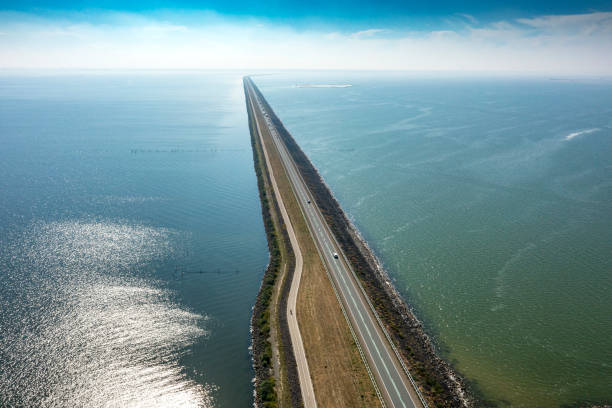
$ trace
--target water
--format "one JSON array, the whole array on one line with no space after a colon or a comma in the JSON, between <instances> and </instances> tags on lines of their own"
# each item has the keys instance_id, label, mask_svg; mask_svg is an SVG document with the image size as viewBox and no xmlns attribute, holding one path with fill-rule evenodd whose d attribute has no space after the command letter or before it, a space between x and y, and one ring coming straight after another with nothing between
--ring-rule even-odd
<instances>
[{"instance_id":1,"label":"water","mask_svg":"<svg viewBox=\"0 0 612 408\"><path fill-rule=\"evenodd\" d=\"M250 315L268 257L254 172L241 79L237 73L173 73L163 72L5 75L0 77L0 357L0 405L62 407L85 406L204 406L232 407L252 405L252 371L248 348Z\"/></svg>"},{"instance_id":2,"label":"water","mask_svg":"<svg viewBox=\"0 0 612 408\"><path fill-rule=\"evenodd\" d=\"M281 74L254 78L271 105L326 179L339 200L385 264L400 291L414 308L438 343L444 357L475 384L484 399L500 406L544 407L612 402L612 80L487 79L418 77L399 74L335 73ZM294 85L349 84L353 87L298 87Z\"/></svg>"}]
</instances>

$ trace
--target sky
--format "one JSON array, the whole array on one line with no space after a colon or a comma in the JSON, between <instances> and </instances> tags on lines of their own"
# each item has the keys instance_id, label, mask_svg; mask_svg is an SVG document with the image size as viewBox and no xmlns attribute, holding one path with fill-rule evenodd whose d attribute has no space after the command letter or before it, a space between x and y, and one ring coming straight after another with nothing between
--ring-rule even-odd
<instances>
[{"instance_id":1,"label":"sky","mask_svg":"<svg viewBox=\"0 0 612 408\"><path fill-rule=\"evenodd\" d=\"M558 1L506 0L427 1L423 2L358 0L352 1L301 1L151 0L147 1L91 0L72 1L36 0L0 1L0 69L34 69L49 68L82 69L329 69L473 72L562 75L612 76L612 0Z\"/></svg>"}]
</instances>

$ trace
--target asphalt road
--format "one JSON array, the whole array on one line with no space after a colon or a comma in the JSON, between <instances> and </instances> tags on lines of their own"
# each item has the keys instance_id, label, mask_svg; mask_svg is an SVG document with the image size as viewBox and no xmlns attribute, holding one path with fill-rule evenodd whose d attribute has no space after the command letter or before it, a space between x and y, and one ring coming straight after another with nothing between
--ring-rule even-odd
<instances>
[{"instance_id":1,"label":"asphalt road","mask_svg":"<svg viewBox=\"0 0 612 408\"><path fill-rule=\"evenodd\" d=\"M255 102L255 107L261 111L277 148L297 199L300 204L311 233L341 301L344 310L349 320L376 386L386 406L401 408L415 408L424 406L414 386L400 362L399 358L374 312L345 257L318 209L312 196L300 175L294 162L277 132L264 107L253 90L251 81L247 81L248 85L247 89ZM338 253L338 259L333 255Z\"/></svg>"},{"instance_id":2,"label":"asphalt road","mask_svg":"<svg viewBox=\"0 0 612 408\"><path fill-rule=\"evenodd\" d=\"M291 245L295 256L295 267L288 298L286 314L298 373L298 378L302 395L302 400L305 408L316 408L317 404L311 377L298 323L296 309L297 298L303 267L303 257L293 228L275 179L274 173L269 171L271 182L278 205L289 236ZM260 123L260 117L264 117L255 112L256 106L254 93L250 93L249 98L249 102L253 109L253 114L259 137L261 138L262 134L261 126L266 126ZM262 148L268 170L271 166L268 153L262 139Z\"/></svg>"}]
</instances>

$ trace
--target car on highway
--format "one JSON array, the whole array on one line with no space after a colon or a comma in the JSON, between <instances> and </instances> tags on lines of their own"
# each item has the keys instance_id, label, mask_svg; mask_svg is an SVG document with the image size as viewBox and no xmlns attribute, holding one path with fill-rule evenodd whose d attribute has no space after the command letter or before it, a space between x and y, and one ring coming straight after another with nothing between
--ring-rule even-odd
<instances>
[{"instance_id":1,"label":"car on highway","mask_svg":"<svg viewBox=\"0 0 612 408\"><path fill-rule=\"evenodd\" d=\"M337 252L334 252L333 255L334 258L336 259L340 258L339 257Z\"/></svg>"}]
</instances>

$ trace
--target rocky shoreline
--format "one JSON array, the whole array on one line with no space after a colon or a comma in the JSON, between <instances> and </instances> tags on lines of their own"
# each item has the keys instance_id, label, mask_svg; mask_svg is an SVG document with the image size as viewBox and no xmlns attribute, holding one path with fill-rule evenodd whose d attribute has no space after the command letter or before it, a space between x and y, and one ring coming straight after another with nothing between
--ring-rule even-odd
<instances>
[{"instance_id":1,"label":"rocky shoreline","mask_svg":"<svg viewBox=\"0 0 612 408\"><path fill-rule=\"evenodd\" d=\"M461 377L457 375L450 365L448 364L437 355L434 344L424 330L422 324L411 309L402 298L389 277L380 260L376 257L366 241L351 221L344 215L347 220L348 226L354 241L381 283L387 294L392 301L396 313L400 314L403 320L412 327L412 334L416 334L421 339L423 348L426 349L426 354L438 371L442 374L442 378L446 379L445 384L448 389L453 391L455 403L450 406L472 407L474 403L473 398L468 391L468 386Z\"/></svg>"},{"instance_id":2,"label":"rocky shoreline","mask_svg":"<svg viewBox=\"0 0 612 408\"><path fill-rule=\"evenodd\" d=\"M259 90L255 88L271 117L310 191L352 266L370 300L390 335L416 383L429 405L443 407L470 407L474 405L474 399L465 382L449 365L437 355L434 344L425 332L421 323L399 294L380 262L354 225L349 219L318 171L287 130L271 108Z\"/></svg>"}]
</instances>

